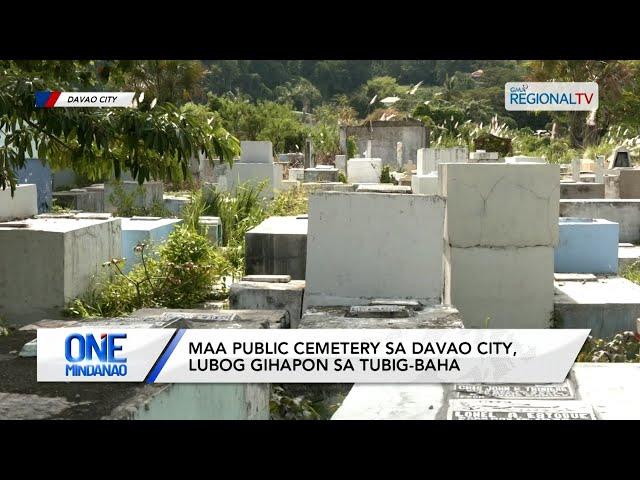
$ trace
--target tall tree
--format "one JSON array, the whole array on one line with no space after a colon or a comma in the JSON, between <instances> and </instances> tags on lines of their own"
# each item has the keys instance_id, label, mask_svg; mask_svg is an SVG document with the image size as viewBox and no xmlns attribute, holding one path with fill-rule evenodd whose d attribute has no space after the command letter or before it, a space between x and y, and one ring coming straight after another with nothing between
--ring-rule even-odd
<instances>
[{"instance_id":1,"label":"tall tree","mask_svg":"<svg viewBox=\"0 0 640 480\"><path fill-rule=\"evenodd\" d=\"M553 114L554 119L567 125L572 147L584 147L598 142L611 124L616 103L622 96L624 91L633 81L633 76L628 62L613 60L545 60L543 61L532 61L525 63L529 70L529 78L536 81L597 82L599 87L599 107L596 115L591 115L587 112L557 112Z\"/></svg>"}]
</instances>

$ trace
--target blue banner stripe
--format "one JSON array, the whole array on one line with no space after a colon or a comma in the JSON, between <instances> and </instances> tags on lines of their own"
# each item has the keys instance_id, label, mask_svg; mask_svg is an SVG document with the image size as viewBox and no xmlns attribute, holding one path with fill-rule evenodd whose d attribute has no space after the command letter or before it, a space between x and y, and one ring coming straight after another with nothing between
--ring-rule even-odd
<instances>
[{"instance_id":1,"label":"blue banner stripe","mask_svg":"<svg viewBox=\"0 0 640 480\"><path fill-rule=\"evenodd\" d=\"M147 377L146 383L154 383L156 379L159 374L174 350L187 329L179 329L175 334L166 348L156 363Z\"/></svg>"}]
</instances>

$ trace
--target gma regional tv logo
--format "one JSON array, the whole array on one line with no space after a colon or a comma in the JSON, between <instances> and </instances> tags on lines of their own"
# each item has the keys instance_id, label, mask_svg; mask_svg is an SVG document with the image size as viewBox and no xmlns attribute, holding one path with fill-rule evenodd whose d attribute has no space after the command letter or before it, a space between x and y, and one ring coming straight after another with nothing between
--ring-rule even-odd
<instances>
[{"instance_id":1,"label":"gma regional tv logo","mask_svg":"<svg viewBox=\"0 0 640 480\"><path fill-rule=\"evenodd\" d=\"M67 362L65 366L65 376L99 377L127 376L127 359L123 352L123 341L127 339L127 333L101 333L98 340L94 334L86 333L72 333L65 338L65 357Z\"/></svg>"},{"instance_id":2,"label":"gma regional tv logo","mask_svg":"<svg viewBox=\"0 0 640 480\"><path fill-rule=\"evenodd\" d=\"M505 108L509 111L593 111L597 110L599 102L599 91L598 84L594 82L507 82L505 86Z\"/></svg>"}]
</instances>

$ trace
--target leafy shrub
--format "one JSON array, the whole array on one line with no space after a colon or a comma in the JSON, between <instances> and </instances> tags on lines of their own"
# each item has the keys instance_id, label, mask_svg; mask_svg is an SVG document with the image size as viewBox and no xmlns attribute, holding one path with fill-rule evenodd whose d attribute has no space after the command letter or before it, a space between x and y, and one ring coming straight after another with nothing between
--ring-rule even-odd
<instances>
[{"instance_id":1,"label":"leafy shrub","mask_svg":"<svg viewBox=\"0 0 640 480\"><path fill-rule=\"evenodd\" d=\"M167 217L173 216L164 206L163 199L154 199L150 208L148 208L136 205L137 199L144 194L144 190L141 185L133 192L127 193L120 184L116 184L113 191L109 197L109 201L113 204L116 209L115 216L123 217L144 216Z\"/></svg>"},{"instance_id":2,"label":"leafy shrub","mask_svg":"<svg viewBox=\"0 0 640 480\"><path fill-rule=\"evenodd\" d=\"M268 216L290 216L304 214L308 212L308 199L306 191L299 185L289 190L278 192L269 206L268 211Z\"/></svg>"},{"instance_id":3,"label":"leafy shrub","mask_svg":"<svg viewBox=\"0 0 640 480\"><path fill-rule=\"evenodd\" d=\"M380 183L394 183L392 178L391 176L390 169L389 165L384 165L382 169L381 175L380 178Z\"/></svg>"},{"instance_id":4,"label":"leafy shrub","mask_svg":"<svg viewBox=\"0 0 640 480\"><path fill-rule=\"evenodd\" d=\"M342 183L347 183L347 178L345 173L341 170L338 173L338 181Z\"/></svg>"},{"instance_id":5,"label":"leafy shrub","mask_svg":"<svg viewBox=\"0 0 640 480\"><path fill-rule=\"evenodd\" d=\"M616 334L613 338L597 338L589 337L582 348L577 358L577 362L618 363L636 363L640 362L640 339L631 331Z\"/></svg>"},{"instance_id":6,"label":"leafy shrub","mask_svg":"<svg viewBox=\"0 0 640 480\"><path fill-rule=\"evenodd\" d=\"M358 152L357 144L356 139L354 136L349 136L347 139L347 157L348 159L355 158L355 157Z\"/></svg>"},{"instance_id":7,"label":"leafy shrub","mask_svg":"<svg viewBox=\"0 0 640 480\"><path fill-rule=\"evenodd\" d=\"M156 259L145 251L146 245L140 243L136 248L136 253L141 256L141 263L137 265L126 275L122 270L123 259L112 259L103 265L110 269L109 273L97 282L95 288L90 291L81 299L76 299L67 306L65 313L69 316L81 317L96 316L113 317L127 314L138 308L153 307L188 308L211 297L213 289L224 267L224 261L208 239L183 225L176 227L167 240L158 250Z\"/></svg>"}]
</instances>

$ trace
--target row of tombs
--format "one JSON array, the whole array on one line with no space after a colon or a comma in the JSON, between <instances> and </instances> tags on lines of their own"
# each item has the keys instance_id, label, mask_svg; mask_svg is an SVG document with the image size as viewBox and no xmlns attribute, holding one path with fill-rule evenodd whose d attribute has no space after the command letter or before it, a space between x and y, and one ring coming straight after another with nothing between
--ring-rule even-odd
<instances>
[{"instance_id":1,"label":"row of tombs","mask_svg":"<svg viewBox=\"0 0 640 480\"><path fill-rule=\"evenodd\" d=\"M246 234L246 277L231 286L228 310L217 310L217 303L193 310L146 309L132 313L130 318L82 320L96 326L121 325L155 328L522 328L590 328L596 337L633 329L640 314L640 287L616 275L620 264L634 256L623 257L619 242L640 243L640 204L630 209L627 199L607 200L609 207L581 200L560 200L560 167L518 157L504 162L468 162L457 150L435 152L446 160L436 163L437 191L432 194L412 194L373 182L355 191L316 191L310 195L308 216L269 218ZM104 260L120 256L143 238L161 242L179 220L152 218L123 219L93 212L58 215L37 214L36 188L22 184L14 198L0 198L10 220L0 224L0 317L22 326L13 339L0 341L0 355L20 344L21 356L35 355L35 328L78 325L73 320L56 320L66 302L85 293ZM34 382L14 389L10 377L0 409L10 401L12 418L19 417L25 394L43 418L183 418L268 418L269 385L120 385L114 402L95 401L91 410L80 406L73 383L54 402L49 394L32 395L43 387ZM422 398L452 398L451 406L428 409L421 418L455 414L453 396L443 396L436 386L404 386L412 392L386 394L388 399L418 395ZM336 418L356 418L369 408L360 403L372 398L364 385L353 389ZM219 219L211 218L211 241L219 240ZM606 418L595 406L586 416ZM0 362L0 369L6 369L22 359ZM418 157L431 162L432 152L423 151ZM33 419L32 407L23 416ZM462 158L452 162L446 155Z\"/></svg>"}]
</instances>

